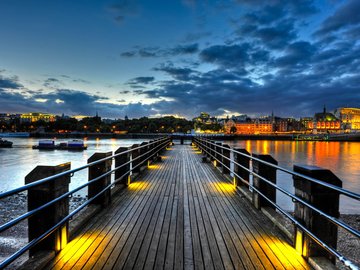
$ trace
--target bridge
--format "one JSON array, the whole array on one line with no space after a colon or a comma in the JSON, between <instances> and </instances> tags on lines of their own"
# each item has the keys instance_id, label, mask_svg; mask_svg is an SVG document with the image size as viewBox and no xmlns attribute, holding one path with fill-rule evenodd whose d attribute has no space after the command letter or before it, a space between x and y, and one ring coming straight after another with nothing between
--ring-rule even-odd
<instances>
[{"instance_id":1,"label":"bridge","mask_svg":"<svg viewBox=\"0 0 360 270\"><path fill-rule=\"evenodd\" d=\"M301 194L301 185L297 181L314 183L337 192L328 192L334 201L342 194L358 200L360 196L336 185L336 179L326 176L333 183L328 183L312 178L311 172L317 168L299 167L292 173L298 187L296 195L288 194L307 208L297 205L294 216L278 207L273 190L282 189L277 186L274 171L280 168L271 157L246 153L243 149L231 149L226 145L205 139L195 139L191 144L175 144L168 138L162 138L127 148L121 147L114 153L96 153L89 160L89 164L71 170L69 164L37 167L26 178L26 186L0 194L0 199L24 191L28 191L29 209L27 213L0 226L0 233L27 218L29 223L29 244L0 263L0 268L11 267L12 263L27 251L32 258L23 265L23 269L225 269L312 269L316 261L311 259L313 255L328 258L320 261L328 267L337 260L350 268L357 269L356 264L338 252L335 244L338 226L359 238L360 233L338 219L330 216L329 212L338 210L338 203L329 210L310 205ZM88 187L88 200L74 211L69 212L69 196L84 187ZM89 182L69 191L68 185L73 174L82 169L88 169ZM309 211L322 212L321 216L332 220L320 228L314 228L314 223L309 223ZM280 229L282 215L288 218L296 227L292 236ZM315 233L323 230L328 236L324 239Z\"/></svg>"}]
</instances>

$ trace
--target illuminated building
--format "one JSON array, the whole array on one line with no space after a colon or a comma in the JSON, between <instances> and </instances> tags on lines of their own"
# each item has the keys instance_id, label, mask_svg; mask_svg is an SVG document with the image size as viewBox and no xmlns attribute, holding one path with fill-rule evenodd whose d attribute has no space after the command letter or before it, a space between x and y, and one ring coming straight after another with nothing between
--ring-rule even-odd
<instances>
[{"instance_id":1,"label":"illuminated building","mask_svg":"<svg viewBox=\"0 0 360 270\"><path fill-rule=\"evenodd\" d=\"M340 119L345 129L360 130L360 108L340 108Z\"/></svg>"},{"instance_id":2,"label":"illuminated building","mask_svg":"<svg viewBox=\"0 0 360 270\"><path fill-rule=\"evenodd\" d=\"M301 118L300 119L300 130L309 130L309 129L313 130L313 124L314 118L312 117L303 117Z\"/></svg>"},{"instance_id":3,"label":"illuminated building","mask_svg":"<svg viewBox=\"0 0 360 270\"><path fill-rule=\"evenodd\" d=\"M267 118L257 118L257 119L245 121L246 122L237 122L231 119L226 122L224 128L225 126L226 133L230 134L231 132L231 128L235 126L236 130L235 134L259 134L270 133L274 131L274 126L271 120Z\"/></svg>"},{"instance_id":4,"label":"illuminated building","mask_svg":"<svg viewBox=\"0 0 360 270\"><path fill-rule=\"evenodd\" d=\"M316 113L314 117L314 121L308 123L308 129L313 129L316 133L317 131L324 132L336 131L341 129L340 120L334 116L334 114L326 112L326 108L324 106L324 111L321 113Z\"/></svg>"},{"instance_id":5,"label":"illuminated building","mask_svg":"<svg viewBox=\"0 0 360 270\"><path fill-rule=\"evenodd\" d=\"M210 115L208 113L202 112L201 111L200 116L199 116L193 119L193 121L197 123L208 124L213 124L217 123L217 119L214 117L210 117Z\"/></svg>"},{"instance_id":6,"label":"illuminated building","mask_svg":"<svg viewBox=\"0 0 360 270\"><path fill-rule=\"evenodd\" d=\"M24 123L28 122L26 123L36 122L40 120L47 122L53 122L56 120L56 116L51 114L37 113L27 113L25 114L21 114L20 119L21 122Z\"/></svg>"}]
</instances>

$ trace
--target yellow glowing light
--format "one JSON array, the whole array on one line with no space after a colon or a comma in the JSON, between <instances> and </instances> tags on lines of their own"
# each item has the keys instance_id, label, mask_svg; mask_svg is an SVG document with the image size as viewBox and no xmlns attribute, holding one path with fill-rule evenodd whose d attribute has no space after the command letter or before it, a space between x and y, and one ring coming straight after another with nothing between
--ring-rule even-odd
<instances>
[{"instance_id":1,"label":"yellow glowing light","mask_svg":"<svg viewBox=\"0 0 360 270\"><path fill-rule=\"evenodd\" d=\"M168 159L168 156L161 156L162 161L163 160Z\"/></svg>"},{"instance_id":2,"label":"yellow glowing light","mask_svg":"<svg viewBox=\"0 0 360 270\"><path fill-rule=\"evenodd\" d=\"M151 164L153 165L148 165L148 169L151 170L159 169L160 167L160 166L156 164Z\"/></svg>"},{"instance_id":3,"label":"yellow glowing light","mask_svg":"<svg viewBox=\"0 0 360 270\"><path fill-rule=\"evenodd\" d=\"M303 268L304 265L307 265L307 263L303 257L296 251L294 247L292 247L289 243L284 240L272 236L266 235L261 236L270 248L271 251L278 259L284 266L287 269L293 268L298 269Z\"/></svg>"},{"instance_id":4,"label":"yellow glowing light","mask_svg":"<svg viewBox=\"0 0 360 270\"><path fill-rule=\"evenodd\" d=\"M67 227L66 225L62 227L61 230L61 249L62 249L67 245L68 239Z\"/></svg>"},{"instance_id":5,"label":"yellow glowing light","mask_svg":"<svg viewBox=\"0 0 360 270\"><path fill-rule=\"evenodd\" d=\"M237 186L237 182L236 177L233 177L233 184L235 188Z\"/></svg>"},{"instance_id":6,"label":"yellow glowing light","mask_svg":"<svg viewBox=\"0 0 360 270\"><path fill-rule=\"evenodd\" d=\"M299 254L302 254L303 248L303 232L298 229L296 231L295 249Z\"/></svg>"},{"instance_id":7,"label":"yellow glowing light","mask_svg":"<svg viewBox=\"0 0 360 270\"><path fill-rule=\"evenodd\" d=\"M217 165L217 160L214 160L213 163L214 167L218 166Z\"/></svg>"},{"instance_id":8,"label":"yellow glowing light","mask_svg":"<svg viewBox=\"0 0 360 270\"><path fill-rule=\"evenodd\" d=\"M59 264L57 265L62 265L71 260L76 262L88 249L96 240L100 238L104 238L97 232L93 232L93 233L82 235L74 239L62 250L58 253L57 257L59 260Z\"/></svg>"},{"instance_id":9,"label":"yellow glowing light","mask_svg":"<svg viewBox=\"0 0 360 270\"><path fill-rule=\"evenodd\" d=\"M138 182L134 182L128 185L128 189L132 191L138 191L146 189L146 187L145 182L137 181Z\"/></svg>"},{"instance_id":10,"label":"yellow glowing light","mask_svg":"<svg viewBox=\"0 0 360 270\"><path fill-rule=\"evenodd\" d=\"M236 187L232 184L234 183L218 182L212 182L214 183L210 183L211 188L213 192L217 193L234 194L236 189Z\"/></svg>"},{"instance_id":11,"label":"yellow glowing light","mask_svg":"<svg viewBox=\"0 0 360 270\"><path fill-rule=\"evenodd\" d=\"M131 183L131 175L128 175L127 184L128 185L132 184Z\"/></svg>"},{"instance_id":12,"label":"yellow glowing light","mask_svg":"<svg viewBox=\"0 0 360 270\"><path fill-rule=\"evenodd\" d=\"M201 154L203 152L199 151L194 151L195 154Z\"/></svg>"}]
</instances>

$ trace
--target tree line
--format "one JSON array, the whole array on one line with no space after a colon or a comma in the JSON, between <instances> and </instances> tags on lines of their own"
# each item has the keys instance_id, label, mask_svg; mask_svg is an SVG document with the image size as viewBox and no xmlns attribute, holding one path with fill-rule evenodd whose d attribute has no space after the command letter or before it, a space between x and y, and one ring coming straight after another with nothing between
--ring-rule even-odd
<instances>
[{"instance_id":1,"label":"tree line","mask_svg":"<svg viewBox=\"0 0 360 270\"><path fill-rule=\"evenodd\" d=\"M42 120L34 122L22 122L18 119L10 121L0 121L0 129L4 132L6 131L39 132L39 130L46 132L94 132L107 133L111 132L146 133L174 133L172 132L187 133L195 128L199 128L202 130L207 130L216 131L221 130L221 126L218 124L207 125L195 123L192 121L181 118L176 118L172 116L153 118L144 117L136 119L124 119L114 120L102 119L96 116L97 117L87 117L80 120L73 118L65 118L59 117L53 122L46 122Z\"/></svg>"}]
</instances>

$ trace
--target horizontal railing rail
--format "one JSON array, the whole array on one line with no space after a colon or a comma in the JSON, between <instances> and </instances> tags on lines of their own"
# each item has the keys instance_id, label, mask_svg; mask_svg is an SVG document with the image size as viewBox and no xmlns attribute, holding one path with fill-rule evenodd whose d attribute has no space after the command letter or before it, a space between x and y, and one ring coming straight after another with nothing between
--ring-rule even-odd
<instances>
[{"instance_id":1,"label":"horizontal railing rail","mask_svg":"<svg viewBox=\"0 0 360 270\"><path fill-rule=\"evenodd\" d=\"M286 217L296 226L302 230L318 244L330 253L335 256L338 260L351 269L360 269L352 261L341 254L335 249L328 245L302 224L275 202L270 199L252 184L244 179L227 165L222 161L224 159L237 166L248 172L250 175L255 176L267 184L291 198L293 202L297 202L309 208L332 223L359 238L360 238L360 232L344 222L332 216L327 214L295 195L267 179L254 171L253 168L248 168L237 162L229 156L223 155L222 151L220 152L216 149L219 149L232 152L247 158L252 162L255 161L289 174L293 176L299 177L305 181L309 181L333 190L343 195L356 200L360 201L360 195L349 190L338 187L319 180L290 170L255 157L238 151L232 148L226 147L204 138L196 137L194 140L195 145L202 151L229 171L235 176L244 184L248 186L250 190L257 193Z\"/></svg>"},{"instance_id":2,"label":"horizontal railing rail","mask_svg":"<svg viewBox=\"0 0 360 270\"><path fill-rule=\"evenodd\" d=\"M0 195L0 199L28 190L35 187L55 180L61 177L68 175L71 177L77 172L114 159L120 156L134 153L136 151L147 148L147 151L139 155L104 173L73 189L50 201L7 222L1 225L0 226L0 233L9 229L21 222L29 218L60 201L70 197L75 193L85 188L114 173L120 169L137 161L136 166L129 166L128 170L118 177L114 179L114 181L107 185L95 195L82 204L54 225L39 236L31 241L20 249L4 260L0 262L0 269L6 267L26 252L60 228L79 212L117 184L121 182L123 179L152 158L157 156L159 152L166 148L171 142L170 138L166 137L149 142L145 145L141 145L104 158L98 160L77 168L53 175L15 189L1 193Z\"/></svg>"}]
</instances>

